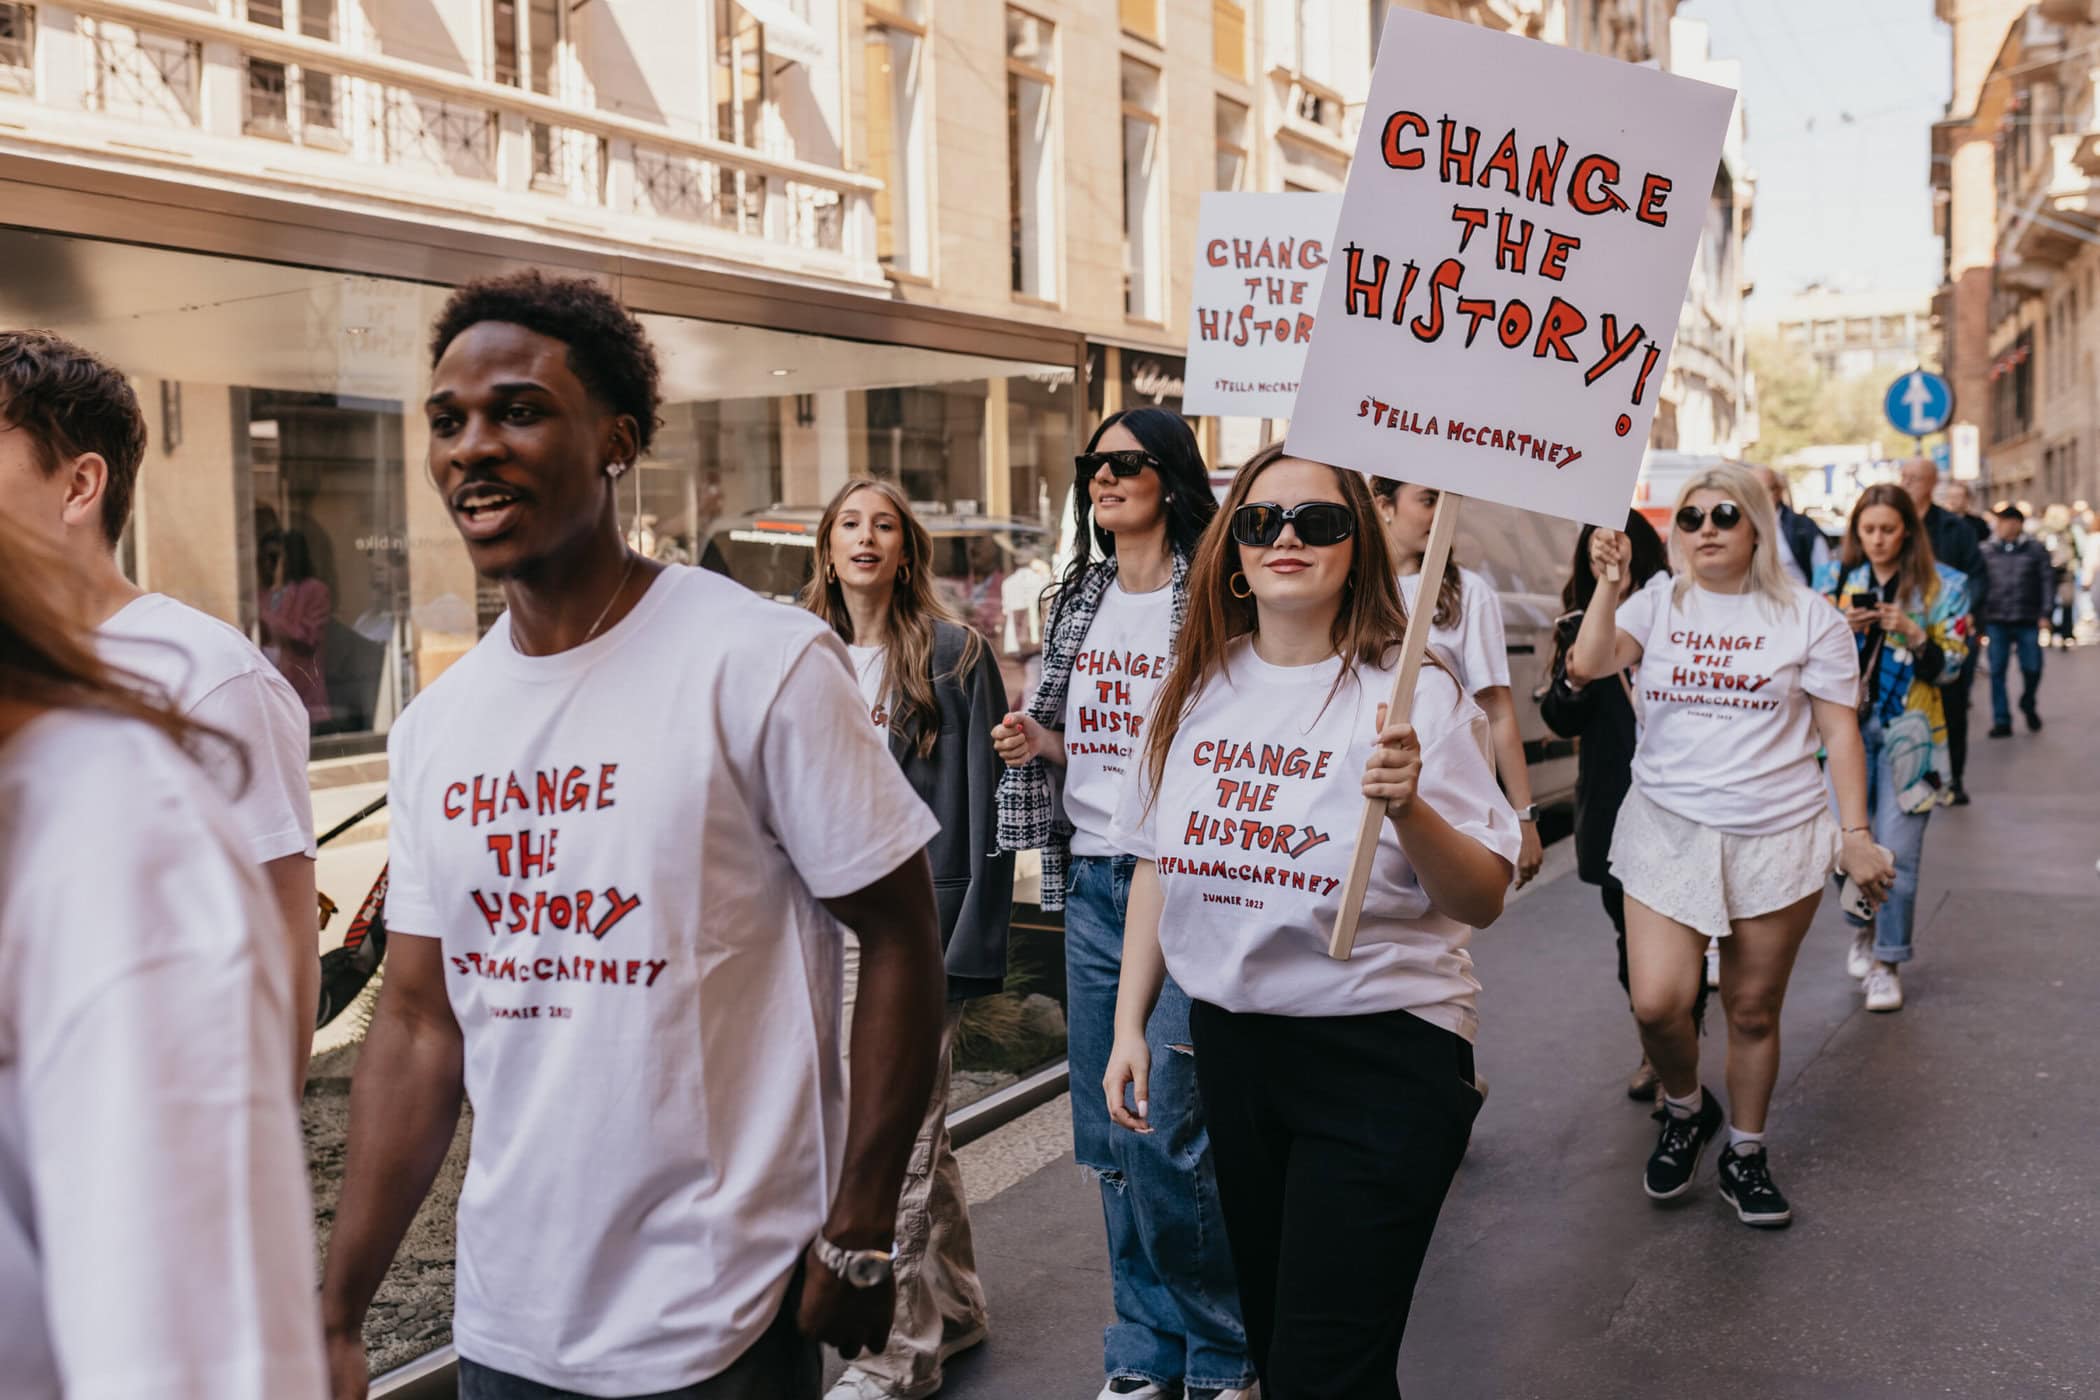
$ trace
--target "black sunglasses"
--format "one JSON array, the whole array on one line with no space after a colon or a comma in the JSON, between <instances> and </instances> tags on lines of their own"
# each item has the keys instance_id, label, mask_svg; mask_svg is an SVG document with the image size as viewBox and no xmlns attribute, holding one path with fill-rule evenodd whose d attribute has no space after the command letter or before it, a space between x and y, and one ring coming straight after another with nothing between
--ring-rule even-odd
<instances>
[{"instance_id":1,"label":"black sunglasses","mask_svg":"<svg viewBox=\"0 0 2100 1400\"><path fill-rule=\"evenodd\" d=\"M1286 525L1294 525L1299 540L1307 546L1324 547L1341 543L1355 534L1356 520L1349 506L1327 501L1310 501L1287 509L1273 502L1243 504L1234 511L1231 521L1231 537L1242 545L1267 548L1275 544Z\"/></svg>"},{"instance_id":2,"label":"black sunglasses","mask_svg":"<svg viewBox=\"0 0 2100 1400\"><path fill-rule=\"evenodd\" d=\"M1149 453L1137 450L1083 452L1075 457L1076 466L1082 477L1092 477L1105 464L1117 479L1134 478L1147 468L1159 470L1160 462Z\"/></svg>"},{"instance_id":3,"label":"black sunglasses","mask_svg":"<svg viewBox=\"0 0 2100 1400\"><path fill-rule=\"evenodd\" d=\"M1715 505L1710 512L1713 523L1718 530L1727 531L1735 529L1745 517L1742 510L1735 502L1723 501ZM1688 534L1695 533L1702 529L1710 513L1697 507L1687 505L1678 508L1674 516L1676 528Z\"/></svg>"}]
</instances>

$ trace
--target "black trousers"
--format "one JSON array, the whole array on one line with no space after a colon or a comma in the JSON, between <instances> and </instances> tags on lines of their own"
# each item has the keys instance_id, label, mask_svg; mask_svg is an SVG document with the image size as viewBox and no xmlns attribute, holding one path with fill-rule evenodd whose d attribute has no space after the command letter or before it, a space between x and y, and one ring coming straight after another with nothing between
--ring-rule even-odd
<instances>
[{"instance_id":1,"label":"black trousers","mask_svg":"<svg viewBox=\"0 0 2100 1400\"><path fill-rule=\"evenodd\" d=\"M1457 1035L1403 1012L1347 1017L1290 1017L1234 1013L1197 1001L1190 1017L1199 1087L1209 1127L1224 1222L1235 1265L1249 1349L1265 1400L1398 1400L1397 1361L1413 1293L1437 1218L1481 1104L1470 1045Z\"/></svg>"},{"instance_id":2,"label":"black trousers","mask_svg":"<svg viewBox=\"0 0 2100 1400\"><path fill-rule=\"evenodd\" d=\"M1958 678L1941 687L1947 734L1951 787L1954 792L1963 790L1969 738L1969 721L1972 687L1981 650L1981 626L1970 639L1971 648L1959 669Z\"/></svg>"}]
</instances>

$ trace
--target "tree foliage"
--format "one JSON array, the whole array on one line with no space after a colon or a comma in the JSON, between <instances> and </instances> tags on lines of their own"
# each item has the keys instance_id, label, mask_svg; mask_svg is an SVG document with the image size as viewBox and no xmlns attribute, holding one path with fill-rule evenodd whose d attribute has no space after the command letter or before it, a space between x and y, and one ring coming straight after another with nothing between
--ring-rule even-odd
<instances>
[{"instance_id":1,"label":"tree foliage","mask_svg":"<svg viewBox=\"0 0 2100 1400\"><path fill-rule=\"evenodd\" d=\"M1757 382L1760 435L1747 454L1752 460L1773 465L1798 450L1812 446L1869 442L1890 437L1891 431L1879 412L1885 385L1871 375L1836 380L1822 375L1808 351L1767 336L1752 339L1747 354Z\"/></svg>"}]
</instances>

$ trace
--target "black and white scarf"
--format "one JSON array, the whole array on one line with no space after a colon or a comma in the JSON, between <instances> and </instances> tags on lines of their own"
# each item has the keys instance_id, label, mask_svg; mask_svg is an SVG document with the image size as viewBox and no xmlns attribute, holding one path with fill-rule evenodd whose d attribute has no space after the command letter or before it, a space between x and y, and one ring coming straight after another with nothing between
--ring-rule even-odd
<instances>
[{"instance_id":1,"label":"black and white scarf","mask_svg":"<svg viewBox=\"0 0 2100 1400\"><path fill-rule=\"evenodd\" d=\"M1063 910L1071 827L1065 819L1045 763L1038 759L1004 772L997 791L997 848L1002 851L1042 850L1041 908L1046 911ZM1042 677L1028 709L1028 715L1045 728L1062 732L1072 669L1104 597L1116 577L1116 561L1111 558L1090 566L1074 589L1060 591L1054 602L1044 645ZM1185 617L1189 557L1177 554L1173 561L1169 655L1171 659Z\"/></svg>"}]
</instances>

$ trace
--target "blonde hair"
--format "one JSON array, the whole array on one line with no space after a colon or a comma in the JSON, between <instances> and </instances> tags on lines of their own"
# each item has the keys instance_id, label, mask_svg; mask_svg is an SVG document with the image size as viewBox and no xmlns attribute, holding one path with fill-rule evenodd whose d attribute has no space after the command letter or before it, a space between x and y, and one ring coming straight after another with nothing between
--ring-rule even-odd
<instances>
[{"instance_id":1,"label":"blonde hair","mask_svg":"<svg viewBox=\"0 0 2100 1400\"><path fill-rule=\"evenodd\" d=\"M1782 612L1790 612L1797 606L1797 586L1787 573L1779 551L1787 547L1779 535L1777 516L1772 495L1752 469L1725 462L1697 474L1684 485L1673 508L1670 535L1670 550L1676 574L1672 587L1673 605L1680 607L1696 580L1688 561L1679 557L1674 514L1702 489L1720 492L1741 508L1754 535L1747 590Z\"/></svg>"}]
</instances>

